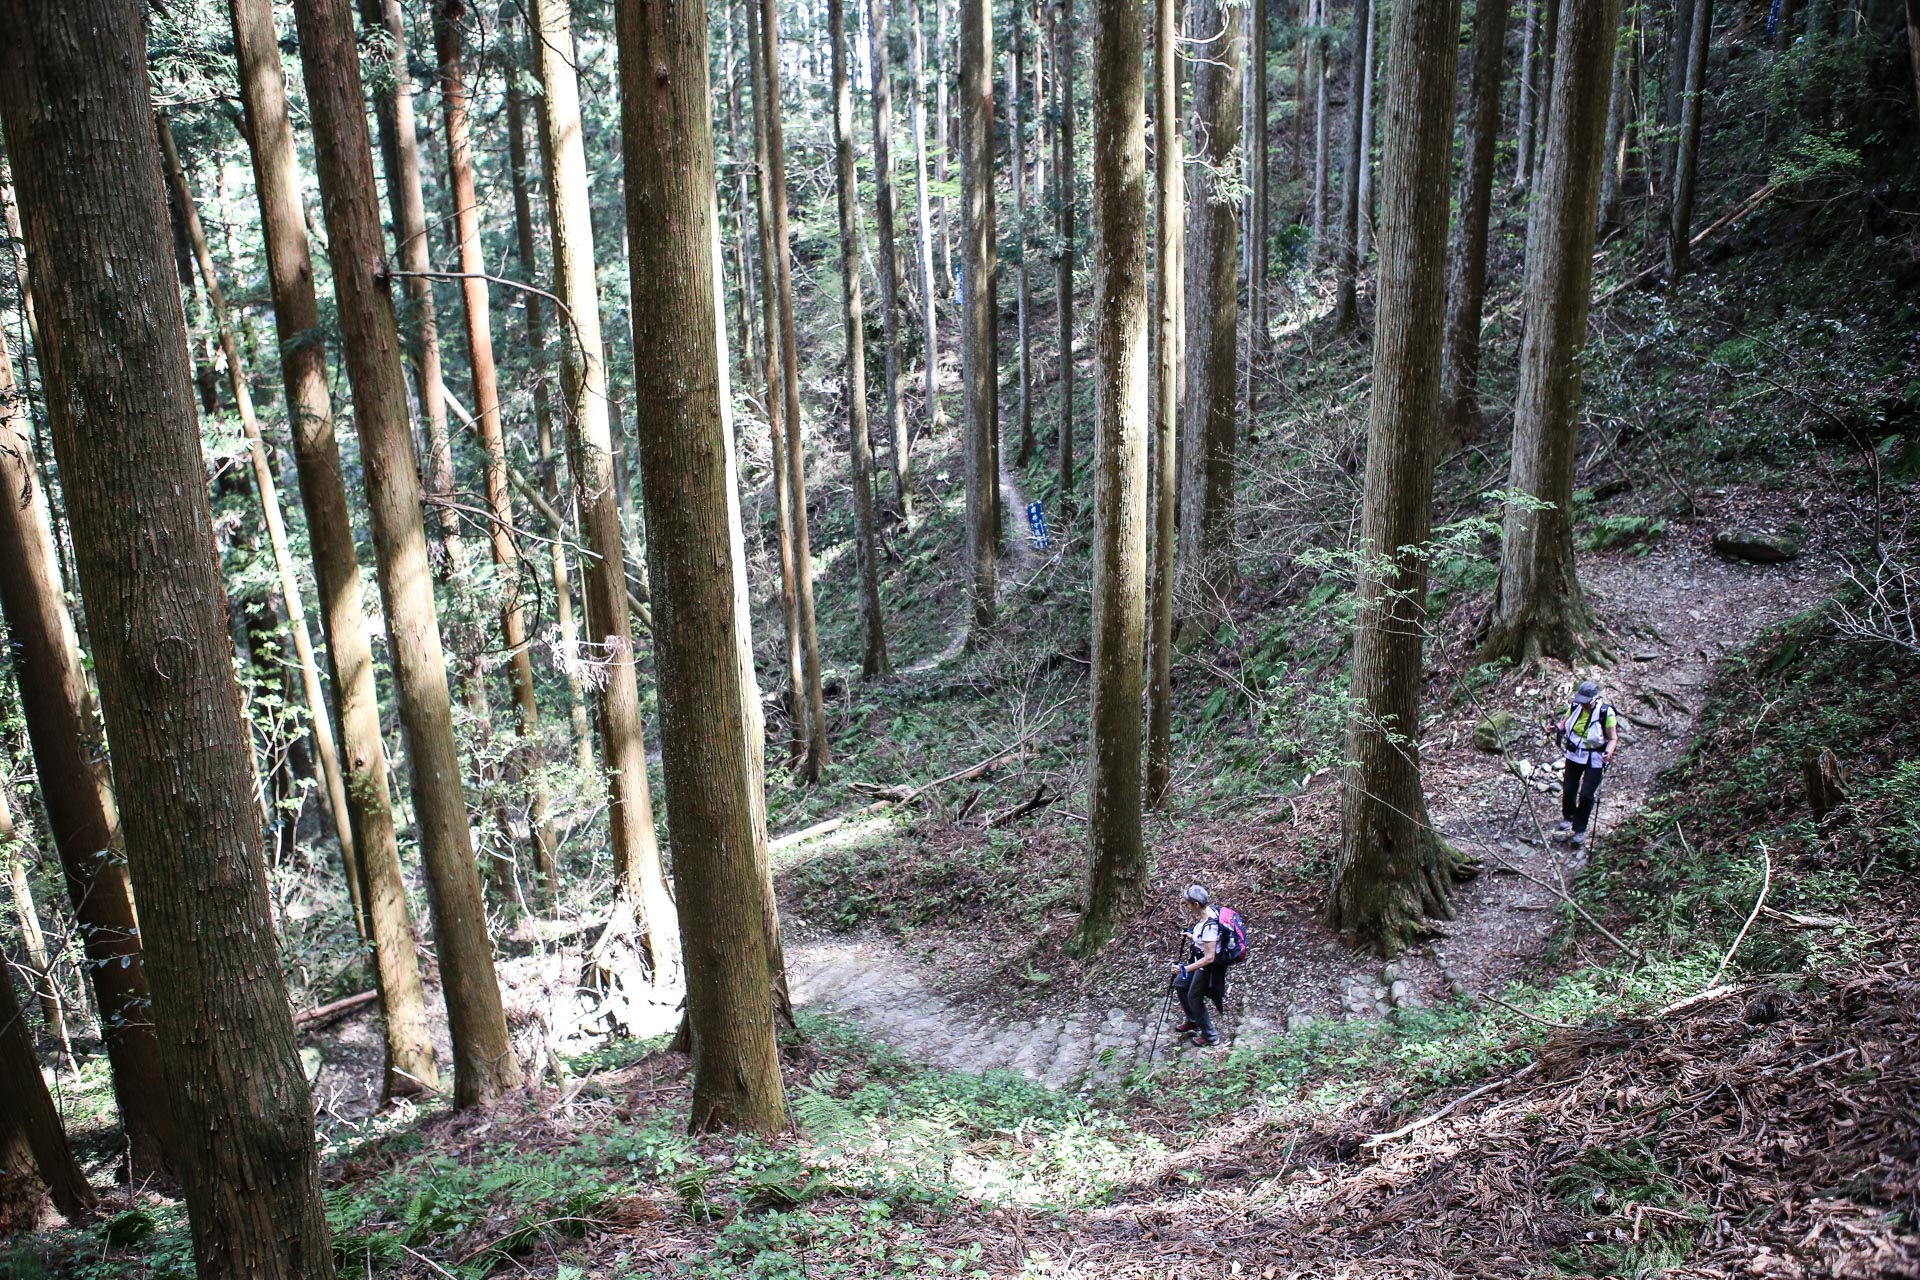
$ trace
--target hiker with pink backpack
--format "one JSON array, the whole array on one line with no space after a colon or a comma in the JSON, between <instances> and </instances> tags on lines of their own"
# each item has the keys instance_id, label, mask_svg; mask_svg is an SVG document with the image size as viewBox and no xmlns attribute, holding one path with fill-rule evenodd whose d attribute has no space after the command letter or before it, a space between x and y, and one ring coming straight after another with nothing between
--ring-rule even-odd
<instances>
[{"instance_id":1,"label":"hiker with pink backpack","mask_svg":"<svg viewBox=\"0 0 1920 1280\"><path fill-rule=\"evenodd\" d=\"M1174 964L1172 985L1179 997L1187 1019L1175 1029L1195 1048L1217 1045L1220 1039L1209 1006L1223 1013L1227 990L1228 968L1246 958L1247 934L1243 920L1233 908L1212 906L1208 889L1197 883L1186 888L1184 905L1188 927L1183 936L1184 963Z\"/></svg>"}]
</instances>

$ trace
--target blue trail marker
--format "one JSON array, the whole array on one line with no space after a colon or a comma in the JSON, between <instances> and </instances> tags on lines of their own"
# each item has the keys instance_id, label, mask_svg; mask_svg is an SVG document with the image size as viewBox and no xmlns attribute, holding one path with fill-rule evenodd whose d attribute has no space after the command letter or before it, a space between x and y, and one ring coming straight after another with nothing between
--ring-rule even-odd
<instances>
[{"instance_id":1,"label":"blue trail marker","mask_svg":"<svg viewBox=\"0 0 1920 1280\"><path fill-rule=\"evenodd\" d=\"M1027 508L1027 517L1032 542L1035 549L1041 551L1050 550L1051 542L1042 505L1038 502L1031 502Z\"/></svg>"}]
</instances>

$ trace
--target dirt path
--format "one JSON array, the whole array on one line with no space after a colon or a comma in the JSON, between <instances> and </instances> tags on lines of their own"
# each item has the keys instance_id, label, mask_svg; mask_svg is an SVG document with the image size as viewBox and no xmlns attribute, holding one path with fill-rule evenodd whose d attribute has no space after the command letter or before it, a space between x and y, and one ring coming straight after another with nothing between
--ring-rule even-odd
<instances>
[{"instance_id":1,"label":"dirt path","mask_svg":"<svg viewBox=\"0 0 1920 1280\"><path fill-rule=\"evenodd\" d=\"M1500 755L1473 749L1471 720L1444 728L1421 746L1433 818L1452 842L1486 860L1486 872L1456 895L1457 916L1431 945L1384 966L1342 948L1304 912L1267 924L1258 975L1230 1002L1228 1028L1236 1043L1252 1043L1311 1016L1381 1017L1393 1008L1501 988L1539 967L1557 920L1554 886L1578 868L1569 850L1544 838L1557 815L1558 757L1540 732ZM1831 583L1831 569L1817 557L1770 568L1727 562L1712 555L1702 529L1644 555L1592 558L1581 569L1596 610L1613 628L1614 662L1592 674L1622 715L1622 743L1596 819L1594 852L1604 851L1607 834L1645 804L1659 774L1684 752L1717 663L1768 625L1812 604ZM909 1057L943 1068L973 1071L1008 1068L1055 1088L1092 1087L1149 1064L1155 1008L1121 1007L1114 998L1062 996L1055 1011L1009 1017L941 992L939 976L882 937L791 936L786 954L797 1003L850 1020ZM1543 671L1498 687L1481 711L1509 710L1531 726L1557 713L1573 671L1550 663ZM1163 1030L1151 1060L1178 1053Z\"/></svg>"}]
</instances>

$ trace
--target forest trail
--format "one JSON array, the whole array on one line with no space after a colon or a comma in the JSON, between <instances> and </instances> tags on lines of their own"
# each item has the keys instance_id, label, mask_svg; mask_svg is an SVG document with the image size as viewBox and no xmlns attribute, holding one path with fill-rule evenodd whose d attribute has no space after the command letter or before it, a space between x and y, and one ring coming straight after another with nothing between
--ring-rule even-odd
<instances>
[{"instance_id":1,"label":"forest trail","mask_svg":"<svg viewBox=\"0 0 1920 1280\"><path fill-rule=\"evenodd\" d=\"M1530 729L1502 755L1473 749L1473 718L1430 729L1421 751L1433 818L1451 842L1486 861L1483 873L1456 892L1457 918L1442 926L1433 944L1385 965L1342 947L1304 906L1281 920L1253 920L1255 956L1236 976L1223 1029L1232 1043L1251 1044L1311 1017L1375 1018L1463 993L1496 991L1542 962L1558 916L1556 886L1579 868L1574 853L1545 838L1557 816L1558 754L1534 726L1553 712L1570 672L1550 663L1541 673L1496 686L1477 714L1510 710ZM1583 558L1582 582L1609 631L1613 662L1595 673L1621 716L1622 744L1595 823L1594 850L1646 803L1661 772L1683 755L1720 660L1772 624L1810 605L1832 588L1832 563L1812 554L1784 565L1760 566L1723 560L1711 552L1708 529L1695 525L1639 557L1618 554ZM786 946L796 1004L844 1019L911 1059L940 1068L977 1072L1008 1068L1055 1089L1095 1087L1182 1052L1171 1029L1182 1016L1173 1004L1155 1045L1158 986L1146 996L1063 991L1035 1012L988 1007L979 998L942 991L944 975L882 935L798 934ZM1160 865L1175 865L1174 851L1161 850Z\"/></svg>"}]
</instances>

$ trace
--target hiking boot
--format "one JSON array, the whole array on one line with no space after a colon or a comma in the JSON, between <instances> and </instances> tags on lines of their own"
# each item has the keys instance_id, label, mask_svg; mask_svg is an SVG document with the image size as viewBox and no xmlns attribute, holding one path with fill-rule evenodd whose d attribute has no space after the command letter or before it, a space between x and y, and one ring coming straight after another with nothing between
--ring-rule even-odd
<instances>
[{"instance_id":1,"label":"hiking boot","mask_svg":"<svg viewBox=\"0 0 1920 1280\"><path fill-rule=\"evenodd\" d=\"M1571 835L1570 844L1575 849L1584 849L1587 842L1587 835L1583 832L1575 832Z\"/></svg>"},{"instance_id":2,"label":"hiking boot","mask_svg":"<svg viewBox=\"0 0 1920 1280\"><path fill-rule=\"evenodd\" d=\"M1219 1043L1220 1038L1217 1032L1209 1031L1195 1031L1188 1042L1193 1048L1200 1048L1213 1047Z\"/></svg>"},{"instance_id":3,"label":"hiking boot","mask_svg":"<svg viewBox=\"0 0 1920 1280\"><path fill-rule=\"evenodd\" d=\"M1190 1020L1184 1020L1179 1025L1174 1028L1176 1035L1185 1035L1199 1029L1198 1025Z\"/></svg>"}]
</instances>

